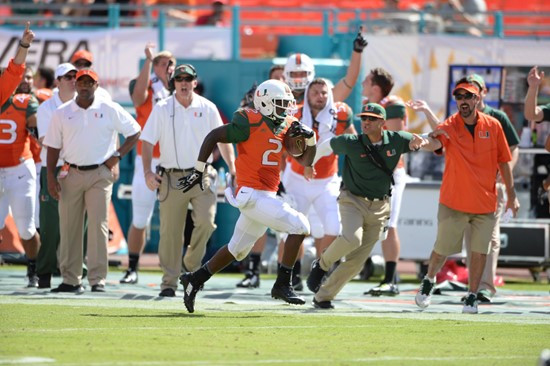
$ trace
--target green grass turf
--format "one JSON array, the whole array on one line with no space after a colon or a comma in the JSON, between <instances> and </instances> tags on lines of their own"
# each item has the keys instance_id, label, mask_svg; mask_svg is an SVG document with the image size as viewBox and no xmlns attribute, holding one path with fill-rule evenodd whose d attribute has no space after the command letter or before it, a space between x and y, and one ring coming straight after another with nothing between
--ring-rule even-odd
<instances>
[{"instance_id":1,"label":"green grass turf","mask_svg":"<svg viewBox=\"0 0 550 366\"><path fill-rule=\"evenodd\" d=\"M550 325L546 324L497 323L497 319L489 321L377 318L365 316L336 316L325 312L303 313L290 306L286 314L248 308L238 312L212 309L193 314L163 304L147 303L129 305L127 301L96 299L92 307L82 301L68 299L55 304L0 303L0 364L22 357L41 357L55 360L56 364L94 365L132 364L153 365L288 364L343 365L355 364L412 365L445 365L471 363L486 365L535 365L541 350L549 346Z\"/></svg>"}]
</instances>

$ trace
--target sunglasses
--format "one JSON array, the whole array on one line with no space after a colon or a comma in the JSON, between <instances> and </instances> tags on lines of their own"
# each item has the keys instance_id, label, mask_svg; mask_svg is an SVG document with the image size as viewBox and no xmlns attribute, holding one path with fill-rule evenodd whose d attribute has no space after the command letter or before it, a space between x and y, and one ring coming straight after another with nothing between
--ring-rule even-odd
<instances>
[{"instance_id":1,"label":"sunglasses","mask_svg":"<svg viewBox=\"0 0 550 366\"><path fill-rule=\"evenodd\" d=\"M379 117L371 116L361 116L361 121L372 121L370 122L376 121L380 119Z\"/></svg>"},{"instance_id":2,"label":"sunglasses","mask_svg":"<svg viewBox=\"0 0 550 366\"><path fill-rule=\"evenodd\" d=\"M79 60L74 63L74 65L75 67L80 68L89 68L92 64L91 62L84 60Z\"/></svg>"},{"instance_id":3,"label":"sunglasses","mask_svg":"<svg viewBox=\"0 0 550 366\"><path fill-rule=\"evenodd\" d=\"M188 82L192 82L194 79L195 78L191 76L187 76L179 75L173 78L177 82L184 82L182 81Z\"/></svg>"},{"instance_id":4,"label":"sunglasses","mask_svg":"<svg viewBox=\"0 0 550 366\"><path fill-rule=\"evenodd\" d=\"M473 93L468 93L460 94L458 93L454 95L454 99L458 101L463 100L469 100L473 99L474 95Z\"/></svg>"},{"instance_id":5,"label":"sunglasses","mask_svg":"<svg viewBox=\"0 0 550 366\"><path fill-rule=\"evenodd\" d=\"M72 80L76 78L76 73L72 74L67 74L62 76L63 79L68 81Z\"/></svg>"}]
</instances>

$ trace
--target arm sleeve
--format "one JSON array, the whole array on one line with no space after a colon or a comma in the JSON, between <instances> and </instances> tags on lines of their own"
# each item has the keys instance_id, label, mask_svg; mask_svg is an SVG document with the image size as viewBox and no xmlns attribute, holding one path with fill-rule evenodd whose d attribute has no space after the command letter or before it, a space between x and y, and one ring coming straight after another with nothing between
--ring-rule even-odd
<instances>
[{"instance_id":1,"label":"arm sleeve","mask_svg":"<svg viewBox=\"0 0 550 366\"><path fill-rule=\"evenodd\" d=\"M498 159L497 157L499 163L503 163L511 161L512 159L511 153L507 142L506 137L500 124L495 124L496 128L497 136Z\"/></svg>"},{"instance_id":2,"label":"arm sleeve","mask_svg":"<svg viewBox=\"0 0 550 366\"><path fill-rule=\"evenodd\" d=\"M151 144L154 145L159 141L160 137L161 121L160 121L162 114L162 110L159 104L156 104L153 109L146 122L142 132L140 136L140 140L142 140Z\"/></svg>"},{"instance_id":3,"label":"arm sleeve","mask_svg":"<svg viewBox=\"0 0 550 366\"><path fill-rule=\"evenodd\" d=\"M52 112L49 107L49 103L46 102L39 106L37 113L37 121L38 135L40 139L45 136L51 121L52 116Z\"/></svg>"},{"instance_id":4,"label":"arm sleeve","mask_svg":"<svg viewBox=\"0 0 550 366\"><path fill-rule=\"evenodd\" d=\"M249 138L250 134L250 123L248 118L247 109L238 109L233 115L232 121L228 124L227 133L227 138L229 142L233 143L237 143L245 141Z\"/></svg>"},{"instance_id":5,"label":"arm sleeve","mask_svg":"<svg viewBox=\"0 0 550 366\"><path fill-rule=\"evenodd\" d=\"M59 109L52 114L51 123L46 133L43 143L45 145L53 148L60 149L62 148L62 134L60 117L61 117Z\"/></svg>"},{"instance_id":6,"label":"arm sleeve","mask_svg":"<svg viewBox=\"0 0 550 366\"><path fill-rule=\"evenodd\" d=\"M409 144L413 137L411 133L404 131L396 131L395 133L401 138L402 142L402 153L407 153L411 151L409 147Z\"/></svg>"},{"instance_id":7,"label":"arm sleeve","mask_svg":"<svg viewBox=\"0 0 550 366\"><path fill-rule=\"evenodd\" d=\"M15 90L21 81L25 70L25 64L19 65L14 63L13 59L11 59L4 73L0 77L0 106L4 104L9 98Z\"/></svg>"},{"instance_id":8,"label":"arm sleeve","mask_svg":"<svg viewBox=\"0 0 550 366\"><path fill-rule=\"evenodd\" d=\"M26 112L26 116L27 118L37 113L38 107L39 107L39 103L35 96L31 96L27 105Z\"/></svg>"},{"instance_id":9,"label":"arm sleeve","mask_svg":"<svg viewBox=\"0 0 550 366\"><path fill-rule=\"evenodd\" d=\"M109 104L112 108L113 118L115 123L115 127L116 131L126 137L134 135L139 132L140 132L141 128L135 119L125 110L117 103L113 102Z\"/></svg>"},{"instance_id":10,"label":"arm sleeve","mask_svg":"<svg viewBox=\"0 0 550 366\"><path fill-rule=\"evenodd\" d=\"M499 118L498 119L501 125L506 139L509 147L510 146L518 145L520 140L518 135L510 120L506 114L507 113L501 112L503 111L498 111Z\"/></svg>"}]
</instances>

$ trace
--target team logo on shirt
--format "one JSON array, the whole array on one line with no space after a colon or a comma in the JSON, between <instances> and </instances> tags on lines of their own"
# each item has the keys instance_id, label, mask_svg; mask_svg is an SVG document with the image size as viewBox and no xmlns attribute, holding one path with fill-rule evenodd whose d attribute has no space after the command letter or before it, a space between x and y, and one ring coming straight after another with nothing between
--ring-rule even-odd
<instances>
[{"instance_id":1,"label":"team logo on shirt","mask_svg":"<svg viewBox=\"0 0 550 366\"><path fill-rule=\"evenodd\" d=\"M489 131L479 131L478 136L479 134L479 138L486 139L490 138L489 137Z\"/></svg>"},{"instance_id":2,"label":"team logo on shirt","mask_svg":"<svg viewBox=\"0 0 550 366\"><path fill-rule=\"evenodd\" d=\"M199 118L202 117L203 113L201 112L194 112L194 116L195 118Z\"/></svg>"},{"instance_id":3,"label":"team logo on shirt","mask_svg":"<svg viewBox=\"0 0 550 366\"><path fill-rule=\"evenodd\" d=\"M386 153L387 157L391 157L396 155L396 150L394 149L390 149L392 150L387 150Z\"/></svg>"},{"instance_id":4,"label":"team logo on shirt","mask_svg":"<svg viewBox=\"0 0 550 366\"><path fill-rule=\"evenodd\" d=\"M103 113L99 113L98 112L94 113L95 118L103 118Z\"/></svg>"}]
</instances>

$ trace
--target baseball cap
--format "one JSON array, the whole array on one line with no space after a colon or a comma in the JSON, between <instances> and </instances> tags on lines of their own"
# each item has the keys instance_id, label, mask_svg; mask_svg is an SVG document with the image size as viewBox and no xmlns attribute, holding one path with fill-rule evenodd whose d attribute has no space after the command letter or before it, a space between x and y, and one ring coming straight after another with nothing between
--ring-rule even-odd
<instances>
[{"instance_id":1,"label":"baseball cap","mask_svg":"<svg viewBox=\"0 0 550 366\"><path fill-rule=\"evenodd\" d=\"M197 77L197 74L193 66L189 64L185 64L183 65L177 66L172 77L175 77L180 75L187 74L195 78Z\"/></svg>"},{"instance_id":2,"label":"baseball cap","mask_svg":"<svg viewBox=\"0 0 550 366\"><path fill-rule=\"evenodd\" d=\"M77 80L81 77L86 75L90 77L95 81L98 82L99 80L98 76L95 71L94 71L91 69L82 69L78 71L76 75L76 80Z\"/></svg>"},{"instance_id":3,"label":"baseball cap","mask_svg":"<svg viewBox=\"0 0 550 366\"><path fill-rule=\"evenodd\" d=\"M65 75L69 72L72 71L77 71L77 70L73 64L69 63L63 63L59 65L58 65L55 71L55 77L56 79Z\"/></svg>"},{"instance_id":4,"label":"baseball cap","mask_svg":"<svg viewBox=\"0 0 550 366\"><path fill-rule=\"evenodd\" d=\"M466 90L466 91L476 95L479 95L479 87L472 83L466 83L464 82L459 84L453 89L452 95L455 95L456 92L461 89Z\"/></svg>"},{"instance_id":5,"label":"baseball cap","mask_svg":"<svg viewBox=\"0 0 550 366\"><path fill-rule=\"evenodd\" d=\"M484 80L482 76L478 74L472 74L468 76L468 80L475 83L479 86L481 90L486 89L486 86Z\"/></svg>"},{"instance_id":6,"label":"baseball cap","mask_svg":"<svg viewBox=\"0 0 550 366\"><path fill-rule=\"evenodd\" d=\"M71 59L71 63L73 63L73 64L78 60L83 59L91 63L93 63L93 58L92 54L89 51L82 49L74 53Z\"/></svg>"},{"instance_id":7,"label":"baseball cap","mask_svg":"<svg viewBox=\"0 0 550 366\"><path fill-rule=\"evenodd\" d=\"M386 112L384 108L380 105L376 103L368 103L362 107L361 113L357 114L357 116L372 116L380 118L384 120L386 120Z\"/></svg>"}]
</instances>

